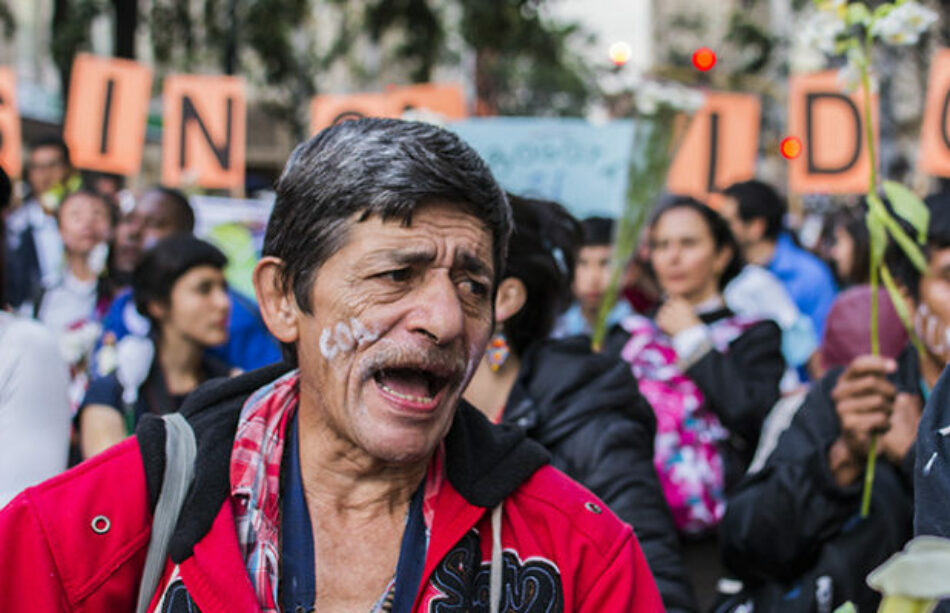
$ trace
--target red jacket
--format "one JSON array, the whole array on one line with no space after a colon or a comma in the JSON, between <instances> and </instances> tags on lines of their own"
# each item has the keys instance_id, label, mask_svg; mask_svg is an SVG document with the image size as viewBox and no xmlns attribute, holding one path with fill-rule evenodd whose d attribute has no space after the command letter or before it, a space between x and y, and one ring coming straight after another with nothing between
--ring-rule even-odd
<instances>
[{"instance_id":1,"label":"red jacket","mask_svg":"<svg viewBox=\"0 0 950 613\"><path fill-rule=\"evenodd\" d=\"M492 551L491 506L504 499L501 535L504 554L503 611L663 612L656 586L631 528L617 519L596 497L543 461L536 448L515 431L489 425L475 410L463 404L446 440L447 480L437 499L422 584L413 611L474 610L473 598L488 591L488 571ZM150 420L129 440L63 474L23 493L0 512L0 611L18 610L25 605L36 611L132 611L150 535L151 509L164 466L164 433L159 420ZM172 540L165 578L153 601L153 609L164 592L161 613L189 612L192 601L203 613L259 610L238 545L227 495L227 459L242 398L275 375L269 368L226 383L213 384L193 395L183 409L198 434L199 454L195 480Z\"/></svg>"}]
</instances>

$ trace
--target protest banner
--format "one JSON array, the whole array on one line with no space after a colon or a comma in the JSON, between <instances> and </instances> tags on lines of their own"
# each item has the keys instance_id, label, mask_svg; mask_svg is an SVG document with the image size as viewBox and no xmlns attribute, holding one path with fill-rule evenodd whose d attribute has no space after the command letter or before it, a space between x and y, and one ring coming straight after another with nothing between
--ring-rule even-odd
<instances>
[{"instance_id":1,"label":"protest banner","mask_svg":"<svg viewBox=\"0 0 950 613\"><path fill-rule=\"evenodd\" d=\"M529 118L498 117L470 119L453 123L448 126L475 148L488 164L495 177L505 189L515 194L558 201L563 204L578 218L594 215L617 217L621 213L625 194L633 131L633 120L620 120L597 126L583 119Z\"/></svg>"},{"instance_id":2,"label":"protest banner","mask_svg":"<svg viewBox=\"0 0 950 613\"><path fill-rule=\"evenodd\" d=\"M927 93L922 124L918 163L921 170L930 174L943 177L950 177L950 126L947 119L950 114L950 49L941 49L933 56L927 86Z\"/></svg>"},{"instance_id":3,"label":"protest banner","mask_svg":"<svg viewBox=\"0 0 950 613\"><path fill-rule=\"evenodd\" d=\"M248 199L207 196L197 195L189 199L195 214L195 235L207 239L221 249L229 259L225 272L229 284L238 291L249 297L253 297L255 292L252 279L253 270L260 256L268 220L274 203L273 198L263 199Z\"/></svg>"},{"instance_id":4,"label":"protest banner","mask_svg":"<svg viewBox=\"0 0 950 613\"><path fill-rule=\"evenodd\" d=\"M77 56L73 64L64 128L64 139L69 147L73 164L80 168L126 175L137 174L140 169L145 140L149 99L151 93L152 73L149 68L131 60L103 57L84 53Z\"/></svg>"},{"instance_id":5,"label":"protest banner","mask_svg":"<svg viewBox=\"0 0 950 613\"><path fill-rule=\"evenodd\" d=\"M449 120L458 120L467 116L463 92L461 86L456 84L436 84L429 83L400 87L394 87L381 92L346 95L318 95L311 100L311 133L314 134L327 127L347 118L370 117L382 117L399 118L406 110L419 109L438 114Z\"/></svg>"},{"instance_id":6,"label":"protest banner","mask_svg":"<svg viewBox=\"0 0 950 613\"><path fill-rule=\"evenodd\" d=\"M789 134L799 138L803 146L803 153L789 162L789 190L796 193L846 193L857 194L866 192L869 180L868 151L864 118L864 104L860 90L850 93L845 92L836 71L824 72L792 77L789 84ZM876 95L871 97L872 133L878 140L878 101Z\"/></svg>"},{"instance_id":7,"label":"protest banner","mask_svg":"<svg viewBox=\"0 0 950 613\"><path fill-rule=\"evenodd\" d=\"M704 105L693 117L671 167L667 181L668 190L673 193L690 196L714 205L718 192L736 182L754 178L758 146L761 111L761 103L758 96L749 94L706 92Z\"/></svg>"},{"instance_id":8,"label":"protest banner","mask_svg":"<svg viewBox=\"0 0 950 613\"><path fill-rule=\"evenodd\" d=\"M170 186L196 185L205 188L242 188L244 183L246 146L246 105L244 80L239 77L215 75L171 75L165 79L163 95L162 182Z\"/></svg>"},{"instance_id":9,"label":"protest banner","mask_svg":"<svg viewBox=\"0 0 950 613\"><path fill-rule=\"evenodd\" d=\"M0 67L0 165L11 178L19 177L21 172L21 146L20 117L17 109L16 88L16 79L12 69L5 67Z\"/></svg>"}]
</instances>

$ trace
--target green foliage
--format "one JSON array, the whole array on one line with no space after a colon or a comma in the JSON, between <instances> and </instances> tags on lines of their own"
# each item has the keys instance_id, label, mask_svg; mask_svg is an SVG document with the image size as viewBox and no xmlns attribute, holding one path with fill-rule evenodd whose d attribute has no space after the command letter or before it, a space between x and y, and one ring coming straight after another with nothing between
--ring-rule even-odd
<instances>
[{"instance_id":1,"label":"green foliage","mask_svg":"<svg viewBox=\"0 0 950 613\"><path fill-rule=\"evenodd\" d=\"M0 24L2 24L2 30L4 37L8 39L12 37L15 32L17 26L15 17L9 7L5 4L0 4Z\"/></svg>"},{"instance_id":2,"label":"green foliage","mask_svg":"<svg viewBox=\"0 0 950 613\"><path fill-rule=\"evenodd\" d=\"M741 50L753 49L754 55L737 69L739 73L758 73L766 67L771 57L775 42L770 33L749 19L744 11L737 10L731 15L729 27L725 40L734 44Z\"/></svg>"},{"instance_id":3,"label":"green foliage","mask_svg":"<svg viewBox=\"0 0 950 613\"><path fill-rule=\"evenodd\" d=\"M51 28L51 55L60 72L62 93L64 100L67 93L73 59L78 52L87 49L89 45L90 26L93 19L105 8L101 0L76 0L71 2L67 0L55 0Z\"/></svg>"},{"instance_id":4,"label":"green foliage","mask_svg":"<svg viewBox=\"0 0 950 613\"><path fill-rule=\"evenodd\" d=\"M463 2L460 31L466 42L476 50L476 86L479 97L492 110L503 115L581 115L592 93L596 91L592 70L568 49L568 42L581 36L578 26L549 23L538 12L545 0L482 0L478 2Z\"/></svg>"},{"instance_id":5,"label":"green foliage","mask_svg":"<svg viewBox=\"0 0 950 613\"><path fill-rule=\"evenodd\" d=\"M883 181L883 187L884 191L890 201L895 213L911 225L917 232L917 243L924 244L930 217L930 211L919 197L903 185L894 181Z\"/></svg>"},{"instance_id":6,"label":"green foliage","mask_svg":"<svg viewBox=\"0 0 950 613\"><path fill-rule=\"evenodd\" d=\"M443 46L445 38L445 31L439 15L432 8L427 0L377 0L368 4L365 9L365 24L373 41L378 43L386 31L401 28L406 32L405 40L397 50L398 57L413 64L411 75L413 82L426 82L430 80L432 71Z\"/></svg>"}]
</instances>

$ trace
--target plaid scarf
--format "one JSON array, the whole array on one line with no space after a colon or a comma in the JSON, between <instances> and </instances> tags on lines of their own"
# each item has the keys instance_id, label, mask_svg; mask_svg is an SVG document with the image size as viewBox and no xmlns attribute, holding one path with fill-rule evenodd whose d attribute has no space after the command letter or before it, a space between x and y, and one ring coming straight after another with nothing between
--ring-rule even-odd
<instances>
[{"instance_id":1,"label":"plaid scarf","mask_svg":"<svg viewBox=\"0 0 950 613\"><path fill-rule=\"evenodd\" d=\"M278 600L280 535L280 468L288 426L297 408L299 399L299 370L293 370L257 391L244 403L237 428L230 461L230 496L240 550L262 611L272 613L279 611ZM440 445L428 467L423 502L423 513L428 541L438 495L444 482L443 464L444 446ZM394 589L394 582L391 582L372 612L389 610Z\"/></svg>"}]
</instances>

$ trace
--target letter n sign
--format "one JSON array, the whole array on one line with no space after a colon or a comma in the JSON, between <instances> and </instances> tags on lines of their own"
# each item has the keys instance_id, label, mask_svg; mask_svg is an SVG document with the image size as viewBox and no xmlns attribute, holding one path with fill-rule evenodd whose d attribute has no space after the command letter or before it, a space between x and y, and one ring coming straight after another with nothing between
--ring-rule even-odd
<instances>
[{"instance_id":1,"label":"letter n sign","mask_svg":"<svg viewBox=\"0 0 950 613\"><path fill-rule=\"evenodd\" d=\"M950 49L941 49L932 58L926 102L923 118L918 165L923 171L936 176L950 177Z\"/></svg>"},{"instance_id":2,"label":"letter n sign","mask_svg":"<svg viewBox=\"0 0 950 613\"><path fill-rule=\"evenodd\" d=\"M244 183L246 144L246 105L244 80L239 77L192 75L173 75L165 79L163 98L162 182L174 187L193 186L229 189L242 187Z\"/></svg>"},{"instance_id":3,"label":"letter n sign","mask_svg":"<svg viewBox=\"0 0 950 613\"><path fill-rule=\"evenodd\" d=\"M10 177L19 177L21 170L21 146L20 119L17 109L15 75L10 68L0 67L0 165Z\"/></svg>"},{"instance_id":4,"label":"letter n sign","mask_svg":"<svg viewBox=\"0 0 950 613\"><path fill-rule=\"evenodd\" d=\"M800 138L804 148L802 155L789 161L789 190L798 193L862 193L867 190L870 172L862 95L860 91L849 93L844 91L834 70L820 73L793 77L789 85L789 135ZM878 100L876 94L872 98L872 134L878 139Z\"/></svg>"},{"instance_id":5,"label":"letter n sign","mask_svg":"<svg viewBox=\"0 0 950 613\"><path fill-rule=\"evenodd\" d=\"M80 168L133 176L139 172L144 149L149 99L151 94L152 74L150 69L131 60L102 57L89 54L80 54L74 60L63 136L70 148L72 162Z\"/></svg>"}]
</instances>

